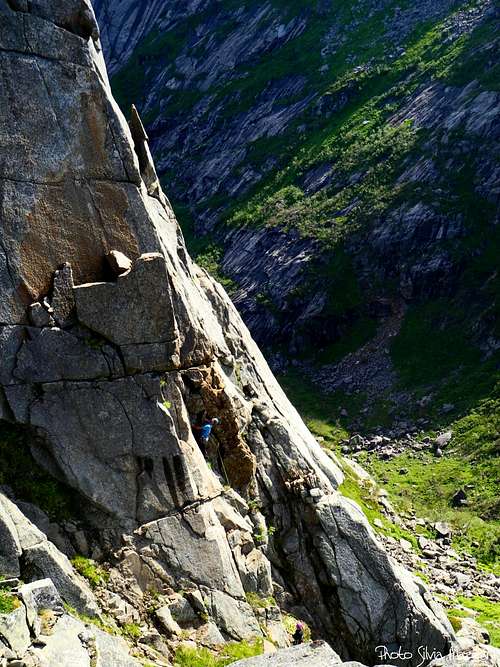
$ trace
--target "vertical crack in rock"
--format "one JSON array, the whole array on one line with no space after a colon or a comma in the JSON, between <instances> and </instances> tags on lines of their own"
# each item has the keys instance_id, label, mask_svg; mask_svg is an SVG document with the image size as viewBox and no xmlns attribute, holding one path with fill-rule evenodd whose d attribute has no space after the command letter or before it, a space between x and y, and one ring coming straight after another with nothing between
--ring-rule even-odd
<instances>
[{"instance_id":1,"label":"vertical crack in rock","mask_svg":"<svg viewBox=\"0 0 500 667\"><path fill-rule=\"evenodd\" d=\"M48 105L52 111L53 117L66 144L67 154L71 153L70 143L67 138L65 129L59 119L57 111L53 103L53 96L51 93L41 67L36 58L34 58L33 62L38 73L41 81L45 90Z\"/></svg>"}]
</instances>

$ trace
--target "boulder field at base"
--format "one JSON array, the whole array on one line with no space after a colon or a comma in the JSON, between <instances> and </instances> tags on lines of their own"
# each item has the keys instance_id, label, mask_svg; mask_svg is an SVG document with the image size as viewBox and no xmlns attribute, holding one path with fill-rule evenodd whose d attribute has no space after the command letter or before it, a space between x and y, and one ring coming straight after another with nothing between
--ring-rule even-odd
<instances>
[{"instance_id":1,"label":"boulder field at base","mask_svg":"<svg viewBox=\"0 0 500 667\"><path fill-rule=\"evenodd\" d=\"M10 595L23 605L0 617L0 628L20 624L14 639L7 629L0 631L0 659L6 664L119 667L138 663L125 655L126 642L88 624L102 606L124 616L120 626L145 661L168 666L172 649L165 641L184 625L200 635L202 646L260 638L274 619L262 617L252 600L272 597L275 626L286 612L302 619L343 658L373 665L377 646L401 647L416 656L420 646L446 654L454 644L454 630L426 587L389 557L357 505L337 491L343 477L334 460L321 449L283 393L225 291L189 258L172 208L160 189L138 120L134 115L132 133L111 95L92 9L86 0L31 2L11 0L1 7L0 59L1 87L10 102L0 109L0 136L5 147L0 164L0 418L27 440L35 463L70 488L80 507L83 529L78 544L95 559L109 562L104 574L73 561L95 588L95 594L51 541L22 514L14 491L4 485L0 499L0 574L14 579ZM49 634L37 641L37 622L26 588L45 580L53 616ZM203 457L191 431L192 420L202 410L221 419L213 432L218 451ZM162 623L163 635L149 619L152 606ZM418 659L395 661L398 667L416 667ZM315 651L315 644L294 651Z\"/></svg>"}]
</instances>

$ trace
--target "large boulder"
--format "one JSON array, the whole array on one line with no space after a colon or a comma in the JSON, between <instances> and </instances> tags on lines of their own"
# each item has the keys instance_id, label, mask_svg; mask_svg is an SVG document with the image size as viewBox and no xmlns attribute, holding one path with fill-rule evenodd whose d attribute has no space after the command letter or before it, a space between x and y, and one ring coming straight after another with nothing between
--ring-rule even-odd
<instances>
[{"instance_id":1,"label":"large boulder","mask_svg":"<svg viewBox=\"0 0 500 667\"><path fill-rule=\"evenodd\" d=\"M62 614L64 610L63 602L58 592L51 579L47 578L42 580L38 580L21 586L19 592L19 596L26 610L28 625L36 638L42 633L42 616L45 611L49 610L58 614Z\"/></svg>"},{"instance_id":2,"label":"large boulder","mask_svg":"<svg viewBox=\"0 0 500 667\"><path fill-rule=\"evenodd\" d=\"M160 253L152 253L140 257L131 270L117 277L117 283L105 282L93 283L75 286L74 292L78 319L83 324L116 345L125 350L131 345L139 345L175 343L178 337L171 298L168 289L168 279L165 261Z\"/></svg>"},{"instance_id":3,"label":"large boulder","mask_svg":"<svg viewBox=\"0 0 500 667\"><path fill-rule=\"evenodd\" d=\"M258 629L244 593L270 594L270 571L288 597L343 656L371 660L382 635L389 647L425 641L432 649L446 652L453 632L441 613L433 608L425 588L394 566L369 529L361 512L335 492L344 476L316 442L284 394L224 290L190 260L175 215L156 182L137 115L133 116L132 133L111 96L90 4L81 0L66 3L10 1L2 10L0 41L0 91L9 102L0 109L0 136L4 148L0 165L0 343L0 415L37 433L32 445L35 457L88 501L90 521L113 528L117 543L123 531L130 532L139 579L159 579L175 589L201 589L222 634L243 637L245 622L252 633ZM92 598L61 555L0 496L3 535L9 533L3 559L14 574L19 547L29 579L51 576L63 599L92 613ZM205 460L193 436L192 422L203 411L220 417ZM130 270L111 275L107 257L112 250L130 258ZM218 500L232 484L248 503L232 495L233 514ZM69 638L77 631L66 620L59 630Z\"/></svg>"},{"instance_id":4,"label":"large boulder","mask_svg":"<svg viewBox=\"0 0 500 667\"><path fill-rule=\"evenodd\" d=\"M19 577L20 573L19 559L22 554L22 550L16 528L9 514L0 507L0 571L4 577Z\"/></svg>"},{"instance_id":5,"label":"large boulder","mask_svg":"<svg viewBox=\"0 0 500 667\"><path fill-rule=\"evenodd\" d=\"M293 666L302 667L332 667L343 664L340 658L326 642L317 641L296 646L273 653L246 659L235 662L233 667L289 667Z\"/></svg>"},{"instance_id":6,"label":"large boulder","mask_svg":"<svg viewBox=\"0 0 500 667\"><path fill-rule=\"evenodd\" d=\"M56 621L49 635L44 635L41 645L35 644L30 651L41 666L51 667L56 664L62 667L140 667L141 663L130 655L129 647L123 638L106 633L92 625L86 624L68 614L63 614Z\"/></svg>"},{"instance_id":7,"label":"large boulder","mask_svg":"<svg viewBox=\"0 0 500 667\"><path fill-rule=\"evenodd\" d=\"M0 614L0 644L3 643L18 657L22 657L29 647L31 643L30 634L26 616L26 609L21 605L9 613L5 614Z\"/></svg>"},{"instance_id":8,"label":"large boulder","mask_svg":"<svg viewBox=\"0 0 500 667\"><path fill-rule=\"evenodd\" d=\"M413 631L405 637L404 652L417 656L420 646L439 647L442 634L449 630L449 622L443 610L433 602L430 595L423 585L407 572L395 564L379 545L373 531L355 503L336 493L320 500L316 507L319 519L319 528L315 536L315 545L330 575L337 583L335 607L330 613L339 615L339 624L342 618L350 630L341 641L346 641L346 653L355 654L355 648L349 644L350 638L356 635L366 616L366 610L370 609L370 621L380 644L386 646L389 652L397 651L400 645L394 639L401 624L401 616L413 604L413 615L418 621ZM374 656L365 651L363 658L368 664Z\"/></svg>"},{"instance_id":9,"label":"large boulder","mask_svg":"<svg viewBox=\"0 0 500 667\"><path fill-rule=\"evenodd\" d=\"M208 597L207 606L217 626L224 634L227 638L235 640L250 639L261 636L262 632L252 612L250 607L246 602L235 600L221 591L211 591Z\"/></svg>"}]
</instances>

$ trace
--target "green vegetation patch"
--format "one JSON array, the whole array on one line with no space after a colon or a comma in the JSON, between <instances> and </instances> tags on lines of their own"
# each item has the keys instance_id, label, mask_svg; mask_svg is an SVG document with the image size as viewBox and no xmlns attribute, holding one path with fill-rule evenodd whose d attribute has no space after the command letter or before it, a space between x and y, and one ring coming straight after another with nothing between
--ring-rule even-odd
<instances>
[{"instance_id":1,"label":"green vegetation patch","mask_svg":"<svg viewBox=\"0 0 500 667\"><path fill-rule=\"evenodd\" d=\"M263 642L260 638L253 641L230 642L221 646L220 650L216 653L206 648L195 648L182 646L177 649L174 661L174 665L181 667L223 667L239 660L259 655L263 653Z\"/></svg>"},{"instance_id":2,"label":"green vegetation patch","mask_svg":"<svg viewBox=\"0 0 500 667\"><path fill-rule=\"evenodd\" d=\"M287 373L277 377L285 392L300 413L306 424L313 434L324 439L326 448L333 448L349 436L344 422L339 416L339 403L342 404L337 395L321 393L316 385L299 371L291 368ZM361 401L357 396L350 399L361 405ZM359 406L355 404L352 406L346 402L346 406L353 410Z\"/></svg>"},{"instance_id":3,"label":"green vegetation patch","mask_svg":"<svg viewBox=\"0 0 500 667\"><path fill-rule=\"evenodd\" d=\"M498 384L490 396L483 400L468 414L454 422L452 426L454 431L453 444L457 451L462 452L471 457L473 461L491 463L494 468L498 463L498 458L500 454L500 384ZM500 485L500 476L496 478ZM500 516L499 511L496 516Z\"/></svg>"},{"instance_id":4,"label":"green vegetation patch","mask_svg":"<svg viewBox=\"0 0 500 667\"><path fill-rule=\"evenodd\" d=\"M467 337L462 321L455 319L451 321L446 316L450 304L443 299L423 304L411 306L406 314L399 334L394 338L390 348L392 361L400 376L404 386L413 387L417 385L436 382L456 370L458 364L465 366L479 365L481 353Z\"/></svg>"},{"instance_id":5,"label":"green vegetation patch","mask_svg":"<svg viewBox=\"0 0 500 667\"><path fill-rule=\"evenodd\" d=\"M398 540L405 539L411 543L415 551L420 552L416 536L390 521L382 514L377 499L377 490L371 481L360 479L348 466L344 466L344 470L345 478L339 490L344 496L356 502L361 508L374 530Z\"/></svg>"},{"instance_id":6,"label":"green vegetation patch","mask_svg":"<svg viewBox=\"0 0 500 667\"><path fill-rule=\"evenodd\" d=\"M85 624L92 624L108 634L114 635L118 635L122 634L116 625L114 620L107 616L102 614L100 617L93 617L80 613L73 607L64 601L64 607L67 613L73 616L81 621Z\"/></svg>"},{"instance_id":7,"label":"green vegetation patch","mask_svg":"<svg viewBox=\"0 0 500 667\"><path fill-rule=\"evenodd\" d=\"M273 596L265 597L261 597L255 593L250 592L246 594L246 599L248 603L254 609L265 609L276 606L276 601Z\"/></svg>"},{"instance_id":8,"label":"green vegetation patch","mask_svg":"<svg viewBox=\"0 0 500 667\"><path fill-rule=\"evenodd\" d=\"M358 461L389 494L390 500L400 512L415 511L417 515L433 521L448 521L453 528L453 545L458 551L465 550L475 556L482 567L500 572L500 399L498 387L491 389L491 368L483 369L486 377L469 370L474 387L449 380L439 391L437 404L452 396L465 415L454 419L440 415L443 425L452 429L454 437L440 460L429 451L416 452L412 450L386 461L380 460L375 454L363 453ZM341 392L326 395L297 369L292 369L285 375L280 376L279 381L313 433L323 438L322 446L338 451L341 442L349 437L349 420L360 414L365 398L358 394L348 395ZM396 538L403 537L416 546L416 539L388 522L380 512L373 489L354 474L347 471L341 491L360 505L371 524L377 519L384 525L381 531ZM380 425L388 417L386 407L381 401L366 422ZM468 506L458 509L451 506L452 496L467 485ZM339 416L340 407L348 411L346 417ZM465 393L462 403L458 399ZM430 432L432 438L437 432Z\"/></svg>"},{"instance_id":9,"label":"green vegetation patch","mask_svg":"<svg viewBox=\"0 0 500 667\"><path fill-rule=\"evenodd\" d=\"M490 642L493 646L500 647L500 603L491 600L480 596L471 597L459 596L456 600L457 605L447 610L447 615L455 631L459 631L463 623L463 619L469 618L473 618L483 627L487 630L490 636Z\"/></svg>"},{"instance_id":10,"label":"green vegetation patch","mask_svg":"<svg viewBox=\"0 0 500 667\"><path fill-rule=\"evenodd\" d=\"M204 250L196 255L195 261L203 268L216 280L224 287L229 294L235 291L236 287L236 283L230 278L224 275L221 269L221 264L223 256L223 248L213 243L211 243L206 246Z\"/></svg>"},{"instance_id":11,"label":"green vegetation patch","mask_svg":"<svg viewBox=\"0 0 500 667\"><path fill-rule=\"evenodd\" d=\"M362 317L355 320L350 324L346 326L340 338L329 344L314 354L314 363L321 365L333 364L339 361L347 355L356 351L370 340L376 334L376 324L375 320L367 317Z\"/></svg>"},{"instance_id":12,"label":"green vegetation patch","mask_svg":"<svg viewBox=\"0 0 500 667\"><path fill-rule=\"evenodd\" d=\"M451 82L478 80L481 86L492 81L494 25L491 21L455 39L446 39L446 20L432 25L420 23L409 37L403 54L391 62L387 61L382 43L374 37L372 22L379 22L384 14L379 12L370 18L363 17L358 30L347 36L346 51L342 48L334 57L334 79L313 80L314 90L321 92L323 101L345 97L346 103L332 115L312 114L300 120L308 126L302 141L289 137L296 130L295 126L281 136L281 149L273 144L273 154L282 153L284 169L271 175L268 180L257 185L254 192L246 201L237 203L226 214L230 224L275 224L298 229L302 234L320 239L327 247L335 245L390 207L410 198L412 186L397 181L406 157L425 148L425 132L415 130L410 121L395 124L388 121L394 112L403 107L419 85L436 80ZM300 186L309 170L322 165L331 165L332 173L331 184L312 194L307 194ZM269 156L269 148L262 142L262 161ZM352 66L346 66L354 53L357 57ZM476 2L464 2L462 8L472 7ZM251 77L245 80L246 85L251 85ZM471 189L473 181L469 180L466 185ZM386 17L391 8L384 7ZM318 53L314 45L311 53Z\"/></svg>"},{"instance_id":13,"label":"green vegetation patch","mask_svg":"<svg viewBox=\"0 0 500 667\"><path fill-rule=\"evenodd\" d=\"M334 247L386 208L392 199L399 195L403 186L395 186L396 170L402 160L416 145L417 134L409 120L399 125L383 123L383 113L373 104L354 113L348 125L341 133L333 133L330 141L326 141L321 148L317 146L314 163L308 167L331 162L336 166L334 184L312 195L306 195L294 182L266 189L232 214L228 221L230 224L277 225L284 229L298 229L302 235L317 238L327 247ZM305 167L300 165L301 159L297 157L294 170L282 178L294 180Z\"/></svg>"},{"instance_id":14,"label":"green vegetation patch","mask_svg":"<svg viewBox=\"0 0 500 667\"><path fill-rule=\"evenodd\" d=\"M444 428L456 421L457 437L460 430L460 443L472 454L471 448L489 442L490 454L498 429L498 421L496 417L498 407L500 374L499 368L500 352L495 352L485 359L482 351L477 347L472 326L475 316L472 311L465 313L464 308L452 300L440 299L410 306L404 318L400 332L392 340L390 348L391 359L398 374L400 387L413 392L416 397L427 395L430 400L424 408L414 405L411 417L425 417L430 420L434 428ZM475 299L477 309L481 309L482 289ZM443 412L443 405L449 405L447 411ZM466 303L467 299L465 293L461 302ZM457 421L467 417L466 421Z\"/></svg>"},{"instance_id":15,"label":"green vegetation patch","mask_svg":"<svg viewBox=\"0 0 500 667\"><path fill-rule=\"evenodd\" d=\"M165 90L161 109L149 110L148 115L171 118L192 108L202 96L211 96L213 108L223 109L213 122L226 132L228 117L234 119L254 105L257 92L298 73L307 75L298 99L312 98L305 112L276 137L261 137L250 146L247 162L258 168L272 155L285 167L257 184L252 193L230 203L221 191L202 205L214 211L223 208L226 222L237 224L280 225L320 239L325 245L334 247L393 205L416 198L421 202L427 196L440 208L455 198L460 209L460 184L449 188L444 198L422 186L402 184L397 180L406 158L416 151L426 153L425 132L417 131L408 120L395 125L389 119L423 83L435 81L461 85L475 79L479 86L493 88L498 65L494 56L495 21L488 20L458 38L450 39L447 24L451 15L433 23L426 21L417 24L405 41L403 50L397 58L386 39L385 24L393 12L410 4L391 0L375 12L369 3L337 2L335 6L319 8L309 2L272 0L275 16L304 19L304 29L282 44L235 67L229 80L214 82L208 90L200 91L195 81L188 90L182 83L183 74L175 71L175 60L185 44L191 44L191 55L203 54L206 42L197 35L197 26L207 19L206 12L183 18L162 34L155 30L144 38L125 67L113 78L113 88L124 109L145 97L145 82L169 62L181 85L178 90ZM231 17L236 7L234 0L221 0L211 37L212 42L219 46L240 21ZM232 284L220 273L221 252L216 244L206 243L197 260L231 290ZM305 192L304 177L311 169L323 165L332 167L331 184L312 195ZM343 26L342 37L333 53L320 56L320 44L331 26ZM473 181L465 172L456 176L473 193ZM462 3L454 12L478 6L476 0ZM276 106L286 106L295 100L277 99ZM318 112L318 98L326 109L333 112ZM439 163L440 157L432 146L432 158ZM446 174L451 183L456 174ZM477 198L470 210L477 209ZM442 144L439 154L447 152ZM268 26L269 15L262 20ZM298 134L298 126L306 128Z\"/></svg>"},{"instance_id":16,"label":"green vegetation patch","mask_svg":"<svg viewBox=\"0 0 500 667\"><path fill-rule=\"evenodd\" d=\"M20 602L18 598L7 588L1 587L1 581L0 583L0 614L7 614L13 611L20 606Z\"/></svg>"},{"instance_id":17,"label":"green vegetation patch","mask_svg":"<svg viewBox=\"0 0 500 667\"><path fill-rule=\"evenodd\" d=\"M446 74L447 81L452 85L465 85L472 80L478 81L482 88L493 91L498 91L500 87L500 64L495 54L498 43L494 43L498 38L497 28L494 21L490 21L478 26L470 35L461 38L455 48L459 50L459 54L452 67L447 67Z\"/></svg>"},{"instance_id":18,"label":"green vegetation patch","mask_svg":"<svg viewBox=\"0 0 500 667\"><path fill-rule=\"evenodd\" d=\"M92 588L97 588L107 583L109 579L109 573L91 559L79 555L70 560L74 568L88 581Z\"/></svg>"},{"instance_id":19,"label":"green vegetation patch","mask_svg":"<svg viewBox=\"0 0 500 667\"><path fill-rule=\"evenodd\" d=\"M430 452L407 452L387 461L381 461L376 455L365 453L360 457L360 463L387 489L394 504L401 511L415 510L417 515L426 517L432 521L447 521L453 528L453 545L459 550L466 550L474 555L482 565L500 573L500 522L499 518L500 490L500 398L489 397L483 401L471 412L450 425L454 435L442 458L437 458ZM452 508L452 497L460 489L466 489L468 505L461 508ZM403 468L407 470L406 474L399 473Z\"/></svg>"},{"instance_id":20,"label":"green vegetation patch","mask_svg":"<svg viewBox=\"0 0 500 667\"><path fill-rule=\"evenodd\" d=\"M290 400L299 412L307 426L315 436L323 438L322 445L329 449L335 449L346 439L350 438L352 421L356 418L363 419L363 430L369 431L380 426L389 426L392 422L392 418L389 412L390 403L381 395L378 399L370 401L368 413L362 412L366 404L366 395L362 393L348 393L342 390L326 393L302 371L296 368L289 368L285 373L278 376L278 380Z\"/></svg>"},{"instance_id":21,"label":"green vegetation patch","mask_svg":"<svg viewBox=\"0 0 500 667\"><path fill-rule=\"evenodd\" d=\"M470 598L459 596L458 601L465 607L473 612L477 621L489 632L491 644L496 647L500 647L500 603L492 601L486 598L478 596Z\"/></svg>"},{"instance_id":22,"label":"green vegetation patch","mask_svg":"<svg viewBox=\"0 0 500 667\"><path fill-rule=\"evenodd\" d=\"M222 667L238 660L252 657L263 654L263 642L260 638L253 641L230 642L224 645L221 651L220 662L220 666Z\"/></svg>"},{"instance_id":23,"label":"green vegetation patch","mask_svg":"<svg viewBox=\"0 0 500 667\"><path fill-rule=\"evenodd\" d=\"M139 639L143 635L140 626L135 623L125 623L122 628L122 634L130 639L135 640Z\"/></svg>"}]
</instances>

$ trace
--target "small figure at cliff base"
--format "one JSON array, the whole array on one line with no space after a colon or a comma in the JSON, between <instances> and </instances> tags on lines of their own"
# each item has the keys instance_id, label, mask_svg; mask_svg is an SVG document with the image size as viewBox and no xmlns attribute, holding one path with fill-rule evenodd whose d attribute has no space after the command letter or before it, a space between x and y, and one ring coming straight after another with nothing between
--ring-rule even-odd
<instances>
[{"instance_id":1,"label":"small figure at cliff base","mask_svg":"<svg viewBox=\"0 0 500 667\"><path fill-rule=\"evenodd\" d=\"M294 633L292 637L293 639L293 644L296 645L302 644L304 640L304 625L300 622L296 623L296 628Z\"/></svg>"}]
</instances>

